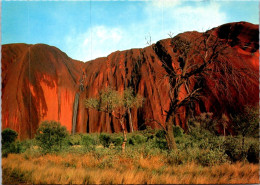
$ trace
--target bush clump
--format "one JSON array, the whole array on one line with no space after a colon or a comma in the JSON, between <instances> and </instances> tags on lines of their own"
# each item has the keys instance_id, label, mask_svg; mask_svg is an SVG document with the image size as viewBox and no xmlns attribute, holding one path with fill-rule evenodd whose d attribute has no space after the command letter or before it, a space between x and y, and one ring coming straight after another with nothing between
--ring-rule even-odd
<instances>
[{"instance_id":1,"label":"bush clump","mask_svg":"<svg viewBox=\"0 0 260 185\"><path fill-rule=\"evenodd\" d=\"M109 146L112 141L111 137L109 135L105 134L101 133L103 134L100 134L99 139L100 143L105 147L109 147Z\"/></svg>"},{"instance_id":2,"label":"bush clump","mask_svg":"<svg viewBox=\"0 0 260 185\"><path fill-rule=\"evenodd\" d=\"M112 139L112 143L116 146L121 146L123 142L123 138L121 137L117 137Z\"/></svg>"},{"instance_id":3,"label":"bush clump","mask_svg":"<svg viewBox=\"0 0 260 185\"><path fill-rule=\"evenodd\" d=\"M259 147L259 143L255 142L256 143L252 143L249 147L249 148L247 152L247 158L248 162L253 163L259 163L259 154L260 152Z\"/></svg>"},{"instance_id":4,"label":"bush clump","mask_svg":"<svg viewBox=\"0 0 260 185\"><path fill-rule=\"evenodd\" d=\"M94 139L87 135L83 135L81 139L81 145L85 146L86 147L90 147L88 146L95 145L96 144Z\"/></svg>"},{"instance_id":5,"label":"bush clump","mask_svg":"<svg viewBox=\"0 0 260 185\"><path fill-rule=\"evenodd\" d=\"M81 144L81 139L82 139L81 135L77 134L76 135L72 135L68 137L68 143L70 146L79 145Z\"/></svg>"},{"instance_id":6,"label":"bush clump","mask_svg":"<svg viewBox=\"0 0 260 185\"><path fill-rule=\"evenodd\" d=\"M2 138L1 142L2 146L2 157L7 157L9 153L20 153L20 145L19 143L15 143L15 139L16 140L18 135L16 131L15 131L11 129L7 128L3 130L1 134Z\"/></svg>"},{"instance_id":7,"label":"bush clump","mask_svg":"<svg viewBox=\"0 0 260 185\"><path fill-rule=\"evenodd\" d=\"M8 145L12 143L16 140L18 136L17 132L9 128L7 128L3 130L1 134L2 138L1 142L2 144L2 146Z\"/></svg>"},{"instance_id":8,"label":"bush clump","mask_svg":"<svg viewBox=\"0 0 260 185\"><path fill-rule=\"evenodd\" d=\"M67 133L66 127L62 126L61 125L59 122L51 121L43 121L37 130L37 133L35 138L39 145L42 149L44 153L47 153L61 151L63 145L65 140L68 136L68 131Z\"/></svg>"},{"instance_id":9,"label":"bush clump","mask_svg":"<svg viewBox=\"0 0 260 185\"><path fill-rule=\"evenodd\" d=\"M226 154L227 154L229 158L232 162L241 161L245 160L246 159L247 151L245 147L242 147L242 145L241 141L238 137L234 137L230 136L226 138L223 144L224 149Z\"/></svg>"},{"instance_id":10,"label":"bush clump","mask_svg":"<svg viewBox=\"0 0 260 185\"><path fill-rule=\"evenodd\" d=\"M182 128L179 126L174 126L173 129L174 137L182 137L183 136L183 132L184 132Z\"/></svg>"}]
</instances>

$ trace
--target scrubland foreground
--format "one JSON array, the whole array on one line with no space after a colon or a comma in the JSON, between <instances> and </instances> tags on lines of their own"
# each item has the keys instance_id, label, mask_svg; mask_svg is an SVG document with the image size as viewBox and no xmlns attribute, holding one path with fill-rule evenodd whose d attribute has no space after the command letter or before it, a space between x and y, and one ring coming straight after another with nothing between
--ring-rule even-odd
<instances>
[{"instance_id":1,"label":"scrubland foreground","mask_svg":"<svg viewBox=\"0 0 260 185\"><path fill-rule=\"evenodd\" d=\"M227 136L218 136L200 128L193 128L188 134L184 134L180 127L174 127L174 133L178 150L168 151L163 131L149 129L127 134L128 142L127 140L126 151L122 154L121 147L123 140L121 133L107 134L78 134L68 136L63 142L58 145L43 149L36 139L21 141L17 141L12 144L12 152L2 153L3 158L2 160L3 184L10 184L26 183L33 184L259 184L259 140L253 137Z\"/></svg>"},{"instance_id":2,"label":"scrubland foreground","mask_svg":"<svg viewBox=\"0 0 260 185\"><path fill-rule=\"evenodd\" d=\"M23 183L44 184L230 184L228 183L235 184L254 184L259 183L259 168L257 164L252 164L240 162L233 164L226 163L219 165L204 167L193 162L179 165L170 164L166 156L160 155L150 156L144 157L142 153L138 156L132 157L125 155L116 155L108 154L101 156L96 152L91 152L86 154L71 154L61 155L49 154L44 156L30 157L20 154L12 154L3 160L3 183L6 184Z\"/></svg>"}]
</instances>

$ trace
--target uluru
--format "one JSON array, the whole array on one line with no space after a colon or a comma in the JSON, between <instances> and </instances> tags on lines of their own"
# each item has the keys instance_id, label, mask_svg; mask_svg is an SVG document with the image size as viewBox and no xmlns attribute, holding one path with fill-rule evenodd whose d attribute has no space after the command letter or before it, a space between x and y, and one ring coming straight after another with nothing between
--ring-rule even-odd
<instances>
[{"instance_id":1,"label":"uluru","mask_svg":"<svg viewBox=\"0 0 260 185\"><path fill-rule=\"evenodd\" d=\"M104 57L85 62L72 59L65 53L55 47L43 44L2 44L2 129L10 128L16 131L21 139L33 138L40 123L45 120L57 120L71 132L74 125L76 133L110 132L122 132L118 120L113 118L111 123L106 122L109 115L85 107L85 99L97 96L99 91L109 86L119 91L131 87L135 94L141 94L145 99L143 106L137 109L131 109L134 130L140 130L149 126L153 128L159 128L158 124L148 120L157 120L161 122L165 120L164 112L169 106L170 101L169 94L169 80L167 76L168 71L163 64L165 62L175 70L180 66L180 51L179 44L197 42L193 39L201 37L204 33L193 31L188 31L167 39L161 40L144 48L116 51ZM203 89L199 100L192 107L188 106L182 108L182 113L177 116L176 123L183 128L187 128L188 112L192 111L195 116L203 112L212 112L214 116L218 117L224 114L229 115L242 110L243 105L257 105L259 98L259 26L246 22L235 22L218 26L205 32L226 43L229 52L218 59L227 61L225 63L217 64L211 68L217 72L210 75L203 74L199 80L194 82ZM127 119L126 120L127 132L131 130ZM195 47L189 50L197 52ZM198 62L195 57L194 62Z\"/></svg>"}]
</instances>

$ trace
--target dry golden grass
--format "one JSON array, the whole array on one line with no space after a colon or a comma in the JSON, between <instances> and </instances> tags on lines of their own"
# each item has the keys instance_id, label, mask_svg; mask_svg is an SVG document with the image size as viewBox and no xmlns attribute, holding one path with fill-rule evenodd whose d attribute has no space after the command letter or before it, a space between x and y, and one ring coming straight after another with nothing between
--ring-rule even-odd
<instances>
[{"instance_id":1,"label":"dry golden grass","mask_svg":"<svg viewBox=\"0 0 260 185\"><path fill-rule=\"evenodd\" d=\"M170 166L162 156L152 156L144 158L141 154L139 158L135 159L125 156L117 155L98 157L93 153L79 155L75 154L59 155L48 155L36 157L26 157L22 154L11 154L6 158L2 158L3 179L3 183L22 183L22 182L38 184L67 184L71 183L76 184L133 184L170 184L228 184L233 183L252 184L259 183L259 166L256 164L241 163L229 164L225 164L209 167L202 167L192 162L187 164L175 166Z\"/></svg>"}]
</instances>

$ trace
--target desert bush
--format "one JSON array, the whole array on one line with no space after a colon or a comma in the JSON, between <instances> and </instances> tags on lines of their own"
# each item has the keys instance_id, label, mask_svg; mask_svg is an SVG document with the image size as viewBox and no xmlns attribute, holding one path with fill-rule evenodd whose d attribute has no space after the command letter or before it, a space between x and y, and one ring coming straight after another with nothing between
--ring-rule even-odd
<instances>
[{"instance_id":1,"label":"desert bush","mask_svg":"<svg viewBox=\"0 0 260 185\"><path fill-rule=\"evenodd\" d=\"M249 148L247 152L247 158L248 162L253 163L259 163L259 152L260 154L259 147L259 142L255 142L251 144L250 144Z\"/></svg>"},{"instance_id":2,"label":"desert bush","mask_svg":"<svg viewBox=\"0 0 260 185\"><path fill-rule=\"evenodd\" d=\"M235 132L237 135L241 135L243 139L246 136L252 137L259 138L259 107L255 107L245 106L243 112L234 116L232 120L233 121L232 128Z\"/></svg>"},{"instance_id":3,"label":"desert bush","mask_svg":"<svg viewBox=\"0 0 260 185\"><path fill-rule=\"evenodd\" d=\"M236 135L240 136L243 149L247 147L246 143L245 142L246 137L253 137L259 139L259 107L255 107L245 106L243 112L234 116L232 120L232 128Z\"/></svg>"},{"instance_id":4,"label":"desert bush","mask_svg":"<svg viewBox=\"0 0 260 185\"><path fill-rule=\"evenodd\" d=\"M166 139L160 139L156 138L155 141L155 147L163 150L167 150L168 148L167 144Z\"/></svg>"},{"instance_id":5,"label":"desert bush","mask_svg":"<svg viewBox=\"0 0 260 185\"><path fill-rule=\"evenodd\" d=\"M67 133L66 127L62 126L61 125L59 122L51 121L43 121L37 130L37 133L35 138L38 142L40 147L42 148L44 153L54 152L61 151L63 145L65 140L68 136L68 131Z\"/></svg>"},{"instance_id":6,"label":"desert bush","mask_svg":"<svg viewBox=\"0 0 260 185\"><path fill-rule=\"evenodd\" d=\"M90 145L95 145L96 144L94 139L88 135L83 135L81 139L81 143L80 144L87 147L92 146Z\"/></svg>"},{"instance_id":7,"label":"desert bush","mask_svg":"<svg viewBox=\"0 0 260 185\"><path fill-rule=\"evenodd\" d=\"M155 134L156 137L160 139L164 139L165 137L166 132L163 130L157 130Z\"/></svg>"},{"instance_id":8,"label":"desert bush","mask_svg":"<svg viewBox=\"0 0 260 185\"><path fill-rule=\"evenodd\" d=\"M111 137L107 134L105 134L101 133L99 137L99 140L101 144L105 147L109 147L109 146L112 141Z\"/></svg>"},{"instance_id":9,"label":"desert bush","mask_svg":"<svg viewBox=\"0 0 260 185\"><path fill-rule=\"evenodd\" d=\"M174 137L182 137L183 136L183 132L184 132L182 128L179 126L174 126L173 129Z\"/></svg>"},{"instance_id":10,"label":"desert bush","mask_svg":"<svg viewBox=\"0 0 260 185\"><path fill-rule=\"evenodd\" d=\"M5 128L1 133L2 138L1 142L2 144L2 157L7 157L9 153L20 153L20 143L14 141L16 140L18 135L16 131L12 130L13 129Z\"/></svg>"},{"instance_id":11,"label":"desert bush","mask_svg":"<svg viewBox=\"0 0 260 185\"><path fill-rule=\"evenodd\" d=\"M189 135L192 136L192 139L197 140L204 140L205 138L209 138L213 136L214 136L210 131L203 128L194 126L190 126L190 128Z\"/></svg>"},{"instance_id":12,"label":"desert bush","mask_svg":"<svg viewBox=\"0 0 260 185\"><path fill-rule=\"evenodd\" d=\"M228 156L232 162L241 161L245 160L247 155L247 149L242 145L241 140L239 137L235 137L229 136L228 138L227 136L223 144L224 150L225 152Z\"/></svg>"},{"instance_id":13,"label":"desert bush","mask_svg":"<svg viewBox=\"0 0 260 185\"><path fill-rule=\"evenodd\" d=\"M136 135L132 135L128 140L128 143L132 145L138 145L146 142L147 140L148 139L144 136L138 134L134 134Z\"/></svg>"},{"instance_id":14,"label":"desert bush","mask_svg":"<svg viewBox=\"0 0 260 185\"><path fill-rule=\"evenodd\" d=\"M149 138L150 138L155 135L156 131L157 130L153 129L149 126L147 126L146 129L141 131L141 133L144 137Z\"/></svg>"},{"instance_id":15,"label":"desert bush","mask_svg":"<svg viewBox=\"0 0 260 185\"><path fill-rule=\"evenodd\" d=\"M7 154L14 153L20 153L21 151L21 149L20 142L13 142L9 144L9 145L2 148L2 157L6 157L9 155Z\"/></svg>"},{"instance_id":16,"label":"desert bush","mask_svg":"<svg viewBox=\"0 0 260 185\"><path fill-rule=\"evenodd\" d=\"M32 147L37 145L37 141L34 139L28 139L26 140L20 141L20 153L23 153L28 149Z\"/></svg>"},{"instance_id":17,"label":"desert bush","mask_svg":"<svg viewBox=\"0 0 260 185\"><path fill-rule=\"evenodd\" d=\"M3 130L1 134L2 138L1 143L2 143L2 147L3 146L9 145L9 144L14 142L17 138L18 135L16 131L15 131L11 129L7 128Z\"/></svg>"},{"instance_id":18,"label":"desert bush","mask_svg":"<svg viewBox=\"0 0 260 185\"><path fill-rule=\"evenodd\" d=\"M82 136L80 134L76 134L74 135L70 135L68 138L68 144L71 146L76 145L80 145L81 143Z\"/></svg>"},{"instance_id":19,"label":"desert bush","mask_svg":"<svg viewBox=\"0 0 260 185\"><path fill-rule=\"evenodd\" d=\"M202 165L203 166L211 166L220 164L229 162L228 161L228 156L222 151L217 149L215 150L199 150L201 151L196 154L198 154L196 158L198 164Z\"/></svg>"},{"instance_id":20,"label":"desert bush","mask_svg":"<svg viewBox=\"0 0 260 185\"><path fill-rule=\"evenodd\" d=\"M112 143L116 146L121 146L123 142L123 138L121 137L115 137L117 138L112 138Z\"/></svg>"}]
</instances>

